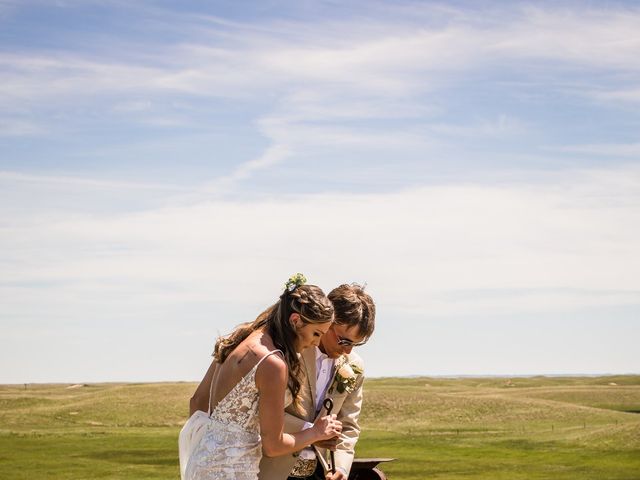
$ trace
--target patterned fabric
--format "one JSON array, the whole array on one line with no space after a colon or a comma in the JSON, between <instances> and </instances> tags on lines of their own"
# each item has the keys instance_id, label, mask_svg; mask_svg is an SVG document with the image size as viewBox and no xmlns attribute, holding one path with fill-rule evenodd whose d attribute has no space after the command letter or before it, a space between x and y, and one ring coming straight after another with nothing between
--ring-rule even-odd
<instances>
[{"instance_id":1,"label":"patterned fabric","mask_svg":"<svg viewBox=\"0 0 640 480\"><path fill-rule=\"evenodd\" d=\"M311 459L305 459L299 456L294 466L289 475L289 477L300 478L304 478L308 477L312 475L316 469L317 465L317 460L315 456Z\"/></svg>"},{"instance_id":2,"label":"patterned fabric","mask_svg":"<svg viewBox=\"0 0 640 480\"><path fill-rule=\"evenodd\" d=\"M248 432L259 432L258 405L259 396L257 388L255 384L255 375L259 362L234 386L234 387L216 406L212 411L210 416L212 420L225 425L232 425Z\"/></svg>"},{"instance_id":3,"label":"patterned fabric","mask_svg":"<svg viewBox=\"0 0 640 480\"><path fill-rule=\"evenodd\" d=\"M255 384L255 376L258 366L267 356L280 351L275 350L263 357L234 387L213 409L201 440L194 449L188 461L185 474L186 480L257 480L260 460L262 456L259 426L259 414L258 409L259 393Z\"/></svg>"}]
</instances>

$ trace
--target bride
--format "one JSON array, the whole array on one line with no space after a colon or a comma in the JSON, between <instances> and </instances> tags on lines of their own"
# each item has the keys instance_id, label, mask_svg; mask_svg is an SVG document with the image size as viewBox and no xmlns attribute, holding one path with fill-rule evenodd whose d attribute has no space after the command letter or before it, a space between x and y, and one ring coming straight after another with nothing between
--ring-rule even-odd
<instances>
[{"instance_id":1,"label":"bride","mask_svg":"<svg viewBox=\"0 0 640 480\"><path fill-rule=\"evenodd\" d=\"M333 318L333 306L319 287L303 284L307 281L300 273L290 279L278 302L259 315L255 321L241 325L228 336L217 339L213 355L214 360L190 401L190 418L181 431L179 440L181 473L184 480L226 479L231 480L256 480L261 455L278 456L297 451L315 442L336 437L341 431L341 423L332 415L319 418L312 428L293 434L283 433L285 407L291 403L297 406L301 372L298 354L304 349L318 344L321 337L328 329Z\"/></svg>"}]
</instances>

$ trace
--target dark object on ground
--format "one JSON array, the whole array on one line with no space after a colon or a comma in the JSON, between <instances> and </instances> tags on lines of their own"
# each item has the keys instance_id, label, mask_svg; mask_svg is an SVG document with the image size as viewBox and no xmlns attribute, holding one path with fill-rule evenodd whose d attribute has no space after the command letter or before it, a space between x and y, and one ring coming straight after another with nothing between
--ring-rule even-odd
<instances>
[{"instance_id":1,"label":"dark object on ground","mask_svg":"<svg viewBox=\"0 0 640 480\"><path fill-rule=\"evenodd\" d=\"M369 458L367 459L354 459L348 480L386 480L386 477L384 473L376 467L379 463L391 461L396 459L390 458Z\"/></svg>"}]
</instances>

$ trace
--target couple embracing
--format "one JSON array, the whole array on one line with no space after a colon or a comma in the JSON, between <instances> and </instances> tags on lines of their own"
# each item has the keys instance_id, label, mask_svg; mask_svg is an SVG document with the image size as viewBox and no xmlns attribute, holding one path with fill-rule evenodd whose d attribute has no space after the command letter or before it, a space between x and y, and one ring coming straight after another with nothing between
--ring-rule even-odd
<instances>
[{"instance_id":1,"label":"couple embracing","mask_svg":"<svg viewBox=\"0 0 640 480\"><path fill-rule=\"evenodd\" d=\"M283 480L288 479L347 480L360 430L358 420L362 403L363 361L351 350L367 341L373 333L375 321L375 304L363 288L354 284L338 286L326 296L319 287L307 284L303 275L297 274L290 279L278 301L251 322L240 325L230 335L217 339L211 365L190 401L190 417L180 433L180 464L183 480Z\"/></svg>"}]
</instances>

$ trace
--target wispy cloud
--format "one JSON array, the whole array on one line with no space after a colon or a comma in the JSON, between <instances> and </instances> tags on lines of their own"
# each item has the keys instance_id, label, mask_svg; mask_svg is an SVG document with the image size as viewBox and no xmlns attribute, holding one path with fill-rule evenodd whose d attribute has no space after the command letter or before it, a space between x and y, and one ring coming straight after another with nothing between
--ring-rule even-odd
<instances>
[{"instance_id":1,"label":"wispy cloud","mask_svg":"<svg viewBox=\"0 0 640 480\"><path fill-rule=\"evenodd\" d=\"M286 35L276 33L276 28L263 31L248 31L241 24L227 21L225 38L217 38L215 47L204 34L147 55L143 64L140 58L127 61L124 54L120 59L103 62L68 52L44 56L32 53L3 54L0 61L3 71L3 92L7 95L55 99L62 93L90 94L149 90L186 92L195 95L228 96L243 95L242 91L265 92L275 87L280 91L291 86L333 84L345 89L379 95L405 96L441 85L444 80L438 73L483 68L492 63L515 62L522 66L534 59L559 62L553 68L572 65L637 73L640 46L635 34L640 12L630 9L623 11L516 7L483 24L478 18L459 19L452 25L415 25L408 19L359 23L353 21L289 24ZM176 21L189 25L193 17L177 15ZM329 39L326 34L327 26L335 33Z\"/></svg>"},{"instance_id":2,"label":"wispy cloud","mask_svg":"<svg viewBox=\"0 0 640 480\"><path fill-rule=\"evenodd\" d=\"M640 19L638 8L580 8L515 4L508 8L487 7L494 15L434 4L406 3L396 9L382 3L372 6L373 12L387 11L386 18L372 15L319 18L317 22L271 18L257 24L196 12L172 12L147 3L130 8L135 17L147 10L157 31L182 31L175 41L156 43L125 38L117 40L117 48L103 47L100 54L74 49L74 43L51 52L29 47L0 55L0 102L7 112L17 112L29 106L32 120L10 125L5 134L34 136L55 130L78 129L74 115L62 116L56 113L70 105L83 112L108 112L104 121L143 126L201 128L226 121L228 114L249 107L247 114L272 147L264 154L267 159L278 157L278 162L246 159L231 167L231 177L210 183L237 183L259 169L278 164L293 151L311 151L318 143L388 148L415 145L427 154L439 135L502 138L520 135L530 122L507 110L479 114L451 111L450 90L467 85L467 92L483 77L487 86L527 73L532 85L566 94L566 81L559 85L550 72L562 72L565 78L585 79L584 71L594 72L575 94L593 96L593 92L616 87L599 100L636 96L640 47L635 31ZM210 112L206 122L194 123L189 114L204 107ZM156 106L179 100L184 107L178 112ZM235 109L230 111L221 106L233 100ZM506 93L516 98L515 89ZM92 122L101 116L90 114ZM532 89L522 86L523 94Z\"/></svg>"},{"instance_id":3,"label":"wispy cloud","mask_svg":"<svg viewBox=\"0 0 640 480\"><path fill-rule=\"evenodd\" d=\"M68 176L36 175L32 174L25 174L20 172L0 171L0 183L5 182L10 182L13 184L20 183L37 184L47 186L78 187L89 189L99 188L112 190L116 189L151 190L163 190L169 192L177 192L184 191L184 188L176 185L126 182L116 181L100 180L92 178L87 178Z\"/></svg>"},{"instance_id":4,"label":"wispy cloud","mask_svg":"<svg viewBox=\"0 0 640 480\"><path fill-rule=\"evenodd\" d=\"M216 2L174 6L165 3L91 0L0 2L0 22L8 44L0 54L0 267L5 278L0 285L2 340L0 359L29 366L36 377L41 368L31 360L50 351L53 326L71 367L91 355L66 342L83 328L91 345L97 329L117 345L116 325L127 330L131 348L121 373L152 347L177 354L158 370L197 356L190 347L174 344L186 321L196 342L247 319L276 298L283 278L302 270L325 288L347 280L366 280L379 301L386 345L417 341L431 328L460 344L453 324L481 318L492 326L485 333L500 333L499 317L526 328L511 333L521 339L540 330L537 319L547 316L558 326L571 317L600 314L616 324L584 331L628 338L625 319L636 316L639 300L640 180L636 109L640 80L640 9L623 2L594 5L517 2L277 2L277 8L232 10ZM378 373L396 373L416 362L398 356L397 364L377 363ZM481 359L480 342L469 341L465 358ZM581 359L591 359L600 342L585 342ZM638 364L631 345L618 365ZM114 371L96 358L86 371ZM450 366L463 357L441 351ZM95 7L108 14L95 23ZM33 352L17 346L26 337ZM529 365L537 365L539 352L532 352ZM93 28L68 28L76 22ZM444 320L434 326L424 318Z\"/></svg>"},{"instance_id":5,"label":"wispy cloud","mask_svg":"<svg viewBox=\"0 0 640 480\"><path fill-rule=\"evenodd\" d=\"M591 94L594 98L607 102L631 102L633 103L640 102L640 87L634 85L632 88L624 88L611 89L603 91L592 91Z\"/></svg>"},{"instance_id":6,"label":"wispy cloud","mask_svg":"<svg viewBox=\"0 0 640 480\"><path fill-rule=\"evenodd\" d=\"M212 194L218 196L233 190L237 183L248 178L257 172L269 168L282 162L291 155L290 149L286 145L280 144L276 144L267 148L265 152L256 158L252 159L237 166L230 174L219 177L212 181L207 182L196 190L198 192L189 196L193 199L200 198L204 195L209 196Z\"/></svg>"},{"instance_id":7,"label":"wispy cloud","mask_svg":"<svg viewBox=\"0 0 640 480\"><path fill-rule=\"evenodd\" d=\"M13 118L0 118L0 137L17 137L41 135L46 132L44 128L33 121Z\"/></svg>"},{"instance_id":8,"label":"wispy cloud","mask_svg":"<svg viewBox=\"0 0 640 480\"><path fill-rule=\"evenodd\" d=\"M475 185L439 186L383 195L315 195L268 201L217 201L109 217L54 217L47 223L18 224L0 245L12 257L3 259L8 277L37 291L40 282L57 282L47 289L66 291L69 282L93 287L97 310L103 280L119 278L117 289L133 293L143 285L151 285L170 302L171 296L162 285L168 271L172 282L202 299L213 293L228 302L242 302L245 296L234 287L246 281L244 270L249 264L256 284L268 284L278 272L299 268L315 272L321 282L332 282L352 271L385 293L385 305L399 309L425 309L442 315L469 314L480 308L484 312L513 312L550 311L640 301L637 243L640 233L640 172L635 168L606 172L576 172L571 176L559 176L553 185L520 185L516 188ZM495 290L501 295L472 295L449 302L448 297L472 291ZM310 252L331 252L331 267ZM402 282L395 281L401 264ZM262 161L277 161L277 152L274 157Z\"/></svg>"},{"instance_id":9,"label":"wispy cloud","mask_svg":"<svg viewBox=\"0 0 640 480\"><path fill-rule=\"evenodd\" d=\"M482 120L469 125L455 124L450 125L446 124L432 124L427 127L432 132L449 136L469 138L480 137L510 137L524 132L528 129L517 119L502 113L495 119Z\"/></svg>"},{"instance_id":10,"label":"wispy cloud","mask_svg":"<svg viewBox=\"0 0 640 480\"><path fill-rule=\"evenodd\" d=\"M628 157L635 158L640 160L640 143L632 143L630 144L596 144L570 145L554 148L553 150L571 153L610 157Z\"/></svg>"}]
</instances>

